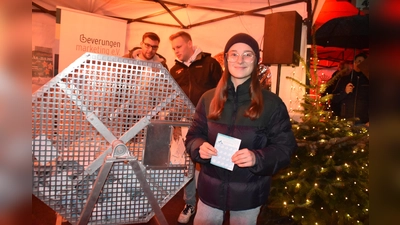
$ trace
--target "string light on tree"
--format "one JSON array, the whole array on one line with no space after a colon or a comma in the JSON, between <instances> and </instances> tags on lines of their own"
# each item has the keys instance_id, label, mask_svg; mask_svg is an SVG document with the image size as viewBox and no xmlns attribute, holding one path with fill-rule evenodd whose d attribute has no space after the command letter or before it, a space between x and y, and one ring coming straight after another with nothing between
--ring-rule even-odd
<instances>
[{"instance_id":1,"label":"string light on tree","mask_svg":"<svg viewBox=\"0 0 400 225\"><path fill-rule=\"evenodd\" d=\"M328 221L332 224L340 224L339 221L346 221L346 224L369 224L369 194L368 190L369 180L369 130L361 126L354 126L353 121L332 117L332 112L325 110L326 99L317 97L308 93L319 93L318 77L316 67L310 69L305 66L300 67L306 72L309 84L305 84L295 79L295 73L291 73L287 78L292 80L291 85L291 104L290 109L302 115L300 121L292 120L292 127L298 143L298 149L287 169L281 171L273 177L270 198L269 208L280 215L289 217L300 224L326 224L321 221ZM295 96L299 91L298 86L302 88L303 97ZM294 107L295 100L299 99L299 107ZM316 55L311 60L317 60ZM312 75L307 71L313 71ZM304 61L299 60L305 65Z\"/></svg>"}]
</instances>

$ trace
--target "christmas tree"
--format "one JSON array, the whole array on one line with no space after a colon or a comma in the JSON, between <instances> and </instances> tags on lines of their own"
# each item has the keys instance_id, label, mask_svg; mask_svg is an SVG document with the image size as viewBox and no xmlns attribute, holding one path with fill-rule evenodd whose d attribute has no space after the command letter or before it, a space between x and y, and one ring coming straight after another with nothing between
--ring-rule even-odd
<instances>
[{"instance_id":1,"label":"christmas tree","mask_svg":"<svg viewBox=\"0 0 400 225\"><path fill-rule=\"evenodd\" d=\"M292 127L298 143L298 148L291 161L290 166L280 172L273 177L270 197L268 206L264 207L261 214L261 221L265 220L272 224L330 225L337 224L369 224L369 131L367 126L354 125L354 121L334 117L328 107L331 95L320 97L319 93L324 91L326 85L318 85L316 53L314 52L313 73L310 73L303 59L300 60L306 68L309 84L304 84L299 81L289 77L307 90L303 100L301 114L301 121L293 121ZM280 220L265 219L265 217L281 218Z\"/></svg>"}]
</instances>

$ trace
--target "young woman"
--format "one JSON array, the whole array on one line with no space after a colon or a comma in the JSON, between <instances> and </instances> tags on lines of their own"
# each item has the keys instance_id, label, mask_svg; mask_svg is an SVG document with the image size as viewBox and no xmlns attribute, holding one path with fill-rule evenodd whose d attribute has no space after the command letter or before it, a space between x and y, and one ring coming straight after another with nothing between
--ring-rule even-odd
<instances>
[{"instance_id":1,"label":"young woman","mask_svg":"<svg viewBox=\"0 0 400 225\"><path fill-rule=\"evenodd\" d=\"M229 39L224 50L225 56L224 63L226 69L216 88L205 92L198 103L193 122L186 137L186 150L194 161L201 164L201 168L197 186L199 198L194 223L199 225L210 224L222 224L225 212L230 211L230 224L256 224L261 205L265 204L268 198L271 180L271 176L283 168L289 165L290 159L297 146L291 127L290 119L285 105L281 99L272 92L262 89L257 77L257 72L260 55L257 41L247 34L239 33ZM234 166L232 171L211 164L211 158L219 153L214 146L218 132L241 140L239 149L231 158Z\"/></svg>"}]
</instances>

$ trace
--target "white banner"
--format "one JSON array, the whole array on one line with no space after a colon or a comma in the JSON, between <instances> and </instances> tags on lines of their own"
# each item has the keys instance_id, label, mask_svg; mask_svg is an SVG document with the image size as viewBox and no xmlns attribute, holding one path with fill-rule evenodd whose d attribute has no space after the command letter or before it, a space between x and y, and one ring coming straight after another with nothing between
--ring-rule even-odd
<instances>
[{"instance_id":1,"label":"white banner","mask_svg":"<svg viewBox=\"0 0 400 225\"><path fill-rule=\"evenodd\" d=\"M81 56L86 52L118 56L122 56L124 53L126 34L127 22L124 20L116 19L99 15L57 6L57 20L56 37L59 41L59 61L58 72L60 72Z\"/></svg>"}]
</instances>

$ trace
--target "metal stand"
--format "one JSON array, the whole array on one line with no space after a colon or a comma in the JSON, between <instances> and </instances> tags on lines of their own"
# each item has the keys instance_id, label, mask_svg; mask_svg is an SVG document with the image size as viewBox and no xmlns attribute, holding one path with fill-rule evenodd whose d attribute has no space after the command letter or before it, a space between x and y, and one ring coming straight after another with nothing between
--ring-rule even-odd
<instances>
[{"instance_id":1,"label":"metal stand","mask_svg":"<svg viewBox=\"0 0 400 225\"><path fill-rule=\"evenodd\" d=\"M139 182L155 213L156 219L158 224L163 225L168 225L168 224L159 206L157 201L152 192L149 185L146 180L143 172L136 158L137 157L127 157L126 159L106 158L105 162L101 168L97 178L94 184L94 187L90 194L83 210L82 211L80 218L77 224L80 225L84 225L88 224L90 217L99 196L101 192L102 188L111 169L114 162L128 161L132 168Z\"/></svg>"}]
</instances>

